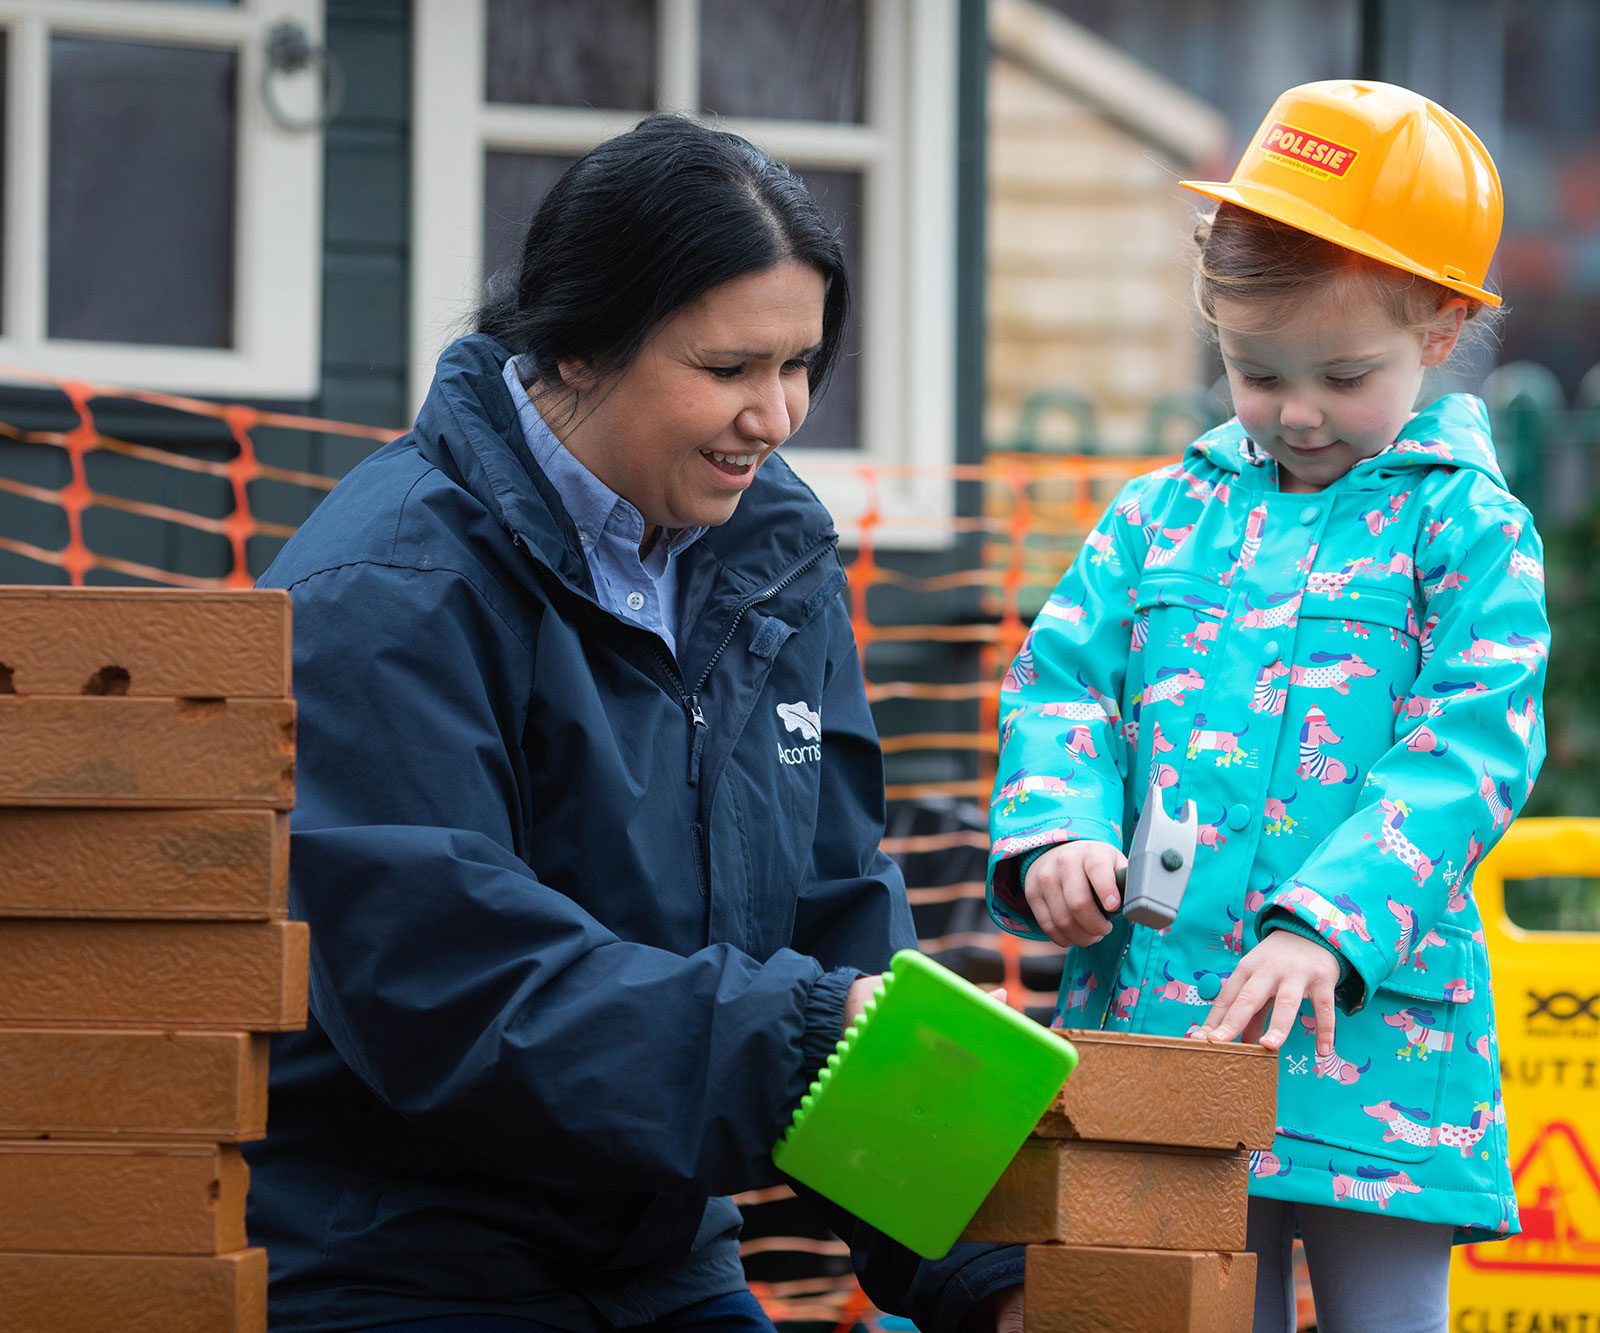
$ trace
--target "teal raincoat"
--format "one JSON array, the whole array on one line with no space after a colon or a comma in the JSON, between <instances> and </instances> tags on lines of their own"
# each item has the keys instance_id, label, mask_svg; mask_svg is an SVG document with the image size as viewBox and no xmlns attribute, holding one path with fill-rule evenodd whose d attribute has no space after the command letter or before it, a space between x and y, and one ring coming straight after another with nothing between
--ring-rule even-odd
<instances>
[{"instance_id":1,"label":"teal raincoat","mask_svg":"<svg viewBox=\"0 0 1600 1333\"><path fill-rule=\"evenodd\" d=\"M1472 871L1522 807L1543 759L1542 689L1548 650L1541 546L1527 510L1505 487L1481 401L1453 394L1412 418L1396 443L1317 494L1280 493L1276 465L1232 420L1195 441L1180 462L1129 482L1091 535L1034 624L1001 689L1001 754L991 814L990 912L1007 931L1042 939L1017 883L1026 854L1057 842L1089 838L1123 846L1149 790L1175 815L1191 797L1199 809L1199 855L1176 923L1161 933L1117 919L1113 933L1093 947L1067 951L1056 1026L1186 1035L1200 1022L1243 952L1274 927L1313 931L1346 962L1333 1055L1317 1058L1308 1005L1280 1054L1278 1136L1271 1150L1251 1153L1252 1194L1454 1225L1462 1242L1517 1232L1486 953Z\"/></svg>"}]
</instances>

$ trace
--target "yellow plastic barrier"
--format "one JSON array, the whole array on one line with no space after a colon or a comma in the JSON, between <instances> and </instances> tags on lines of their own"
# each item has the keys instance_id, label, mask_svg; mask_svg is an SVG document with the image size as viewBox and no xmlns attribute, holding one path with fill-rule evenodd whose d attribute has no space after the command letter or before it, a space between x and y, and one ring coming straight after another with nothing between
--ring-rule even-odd
<instances>
[{"instance_id":1,"label":"yellow plastic barrier","mask_svg":"<svg viewBox=\"0 0 1600 1333\"><path fill-rule=\"evenodd\" d=\"M1509 1241L1458 1248L1452 1272L1450 1333L1600 1333L1600 933L1530 932L1511 923L1504 908L1504 882L1546 876L1600 876L1600 819L1523 819L1514 824L1478 872L1475 883L1491 961L1511 1160L1523 1232ZM1475 1043L1483 1035L1461 1033L1456 1040Z\"/></svg>"}]
</instances>

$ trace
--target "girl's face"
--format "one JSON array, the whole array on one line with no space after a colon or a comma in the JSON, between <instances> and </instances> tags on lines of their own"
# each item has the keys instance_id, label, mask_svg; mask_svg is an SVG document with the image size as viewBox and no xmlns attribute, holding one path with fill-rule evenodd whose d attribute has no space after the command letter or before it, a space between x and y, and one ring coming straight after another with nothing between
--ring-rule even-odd
<instances>
[{"instance_id":1,"label":"girl's face","mask_svg":"<svg viewBox=\"0 0 1600 1333\"><path fill-rule=\"evenodd\" d=\"M765 460L803 423L809 403L808 368L822 338L825 289L823 275L807 264L789 262L727 281L676 312L658 328L623 372L595 387L585 364L568 358L559 364L567 386L595 390L595 402L581 401L570 425L557 424L556 432L571 453L612 490L638 508L646 522L645 550L654 542L655 529L714 526L728 521Z\"/></svg>"},{"instance_id":2,"label":"girl's face","mask_svg":"<svg viewBox=\"0 0 1600 1333\"><path fill-rule=\"evenodd\" d=\"M1278 462L1281 491L1303 493L1319 491L1392 443L1412 412L1425 367L1441 364L1456 344L1465 310L1465 301L1447 301L1434 327L1425 333L1399 328L1365 282L1332 286L1298 308L1288 320L1262 331L1249 331L1254 308L1223 299L1215 303L1219 343L1237 415L1252 440Z\"/></svg>"}]
</instances>

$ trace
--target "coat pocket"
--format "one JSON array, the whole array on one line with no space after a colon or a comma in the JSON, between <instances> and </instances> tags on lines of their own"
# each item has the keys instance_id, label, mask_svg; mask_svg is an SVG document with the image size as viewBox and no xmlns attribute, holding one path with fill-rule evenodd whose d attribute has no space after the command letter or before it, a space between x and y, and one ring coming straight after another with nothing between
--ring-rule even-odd
<instances>
[{"instance_id":1,"label":"coat pocket","mask_svg":"<svg viewBox=\"0 0 1600 1333\"><path fill-rule=\"evenodd\" d=\"M1169 608L1181 612L1197 625L1207 622L1219 623L1225 618L1227 591L1213 579L1182 571L1162 571L1147 574L1141 579L1135 593L1135 609L1137 613L1146 614L1158 608Z\"/></svg>"},{"instance_id":2,"label":"coat pocket","mask_svg":"<svg viewBox=\"0 0 1600 1333\"><path fill-rule=\"evenodd\" d=\"M1165 738L1157 731L1166 709L1188 709L1205 692L1210 654L1225 626L1227 593L1215 581L1182 572L1164 571L1145 575L1135 593L1130 669L1137 672L1139 687L1129 695L1126 737L1135 743L1140 763L1135 767L1133 789L1142 791L1150 780L1143 761L1171 748L1171 736L1177 734L1177 723L1168 726ZM1162 711L1145 721L1147 712L1158 705ZM1148 744L1140 740L1147 725L1150 733Z\"/></svg>"},{"instance_id":3,"label":"coat pocket","mask_svg":"<svg viewBox=\"0 0 1600 1333\"><path fill-rule=\"evenodd\" d=\"M1405 964L1380 985L1362 1013L1340 1025L1360 1023L1373 1067L1361 1082L1360 1121L1345 1146L1395 1161L1420 1162L1431 1158L1442 1143L1458 1148L1457 1138L1472 1131L1472 1126L1446 1123L1452 1109L1444 1104L1446 1073L1464 1036L1459 1029L1460 1015L1476 984L1473 943L1470 934L1459 927L1441 923L1416 943Z\"/></svg>"},{"instance_id":4,"label":"coat pocket","mask_svg":"<svg viewBox=\"0 0 1600 1333\"><path fill-rule=\"evenodd\" d=\"M1408 594L1393 587L1352 583L1337 593L1308 589L1302 599L1299 613L1302 619L1335 620L1350 628L1349 632L1358 637L1368 637L1376 630L1394 631L1390 638L1409 637L1414 643L1419 629L1412 599Z\"/></svg>"},{"instance_id":5,"label":"coat pocket","mask_svg":"<svg viewBox=\"0 0 1600 1333\"><path fill-rule=\"evenodd\" d=\"M1351 717L1386 723L1396 714L1413 686L1425 656L1419 639L1413 604L1407 593L1396 589L1352 584L1336 595L1308 591L1301 604L1291 666L1286 682L1302 711L1314 705L1321 707L1341 733ZM1351 774L1362 774L1394 740L1394 732L1386 724L1375 732L1368 725L1357 732L1379 748L1356 757Z\"/></svg>"}]
</instances>

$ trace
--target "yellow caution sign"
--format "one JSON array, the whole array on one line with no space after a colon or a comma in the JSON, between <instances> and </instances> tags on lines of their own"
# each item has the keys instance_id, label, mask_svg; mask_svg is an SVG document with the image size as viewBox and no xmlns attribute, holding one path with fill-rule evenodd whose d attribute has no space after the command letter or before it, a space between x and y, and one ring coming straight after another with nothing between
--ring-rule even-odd
<instances>
[{"instance_id":1,"label":"yellow caution sign","mask_svg":"<svg viewBox=\"0 0 1600 1333\"><path fill-rule=\"evenodd\" d=\"M1475 885L1491 962L1511 1161L1523 1234L1506 1241L1457 1248L1451 1279L1451 1333L1600 1333L1600 933L1529 932L1514 925L1504 912L1504 882L1546 876L1600 876L1600 820L1526 819L1517 821L1477 873Z\"/></svg>"}]
</instances>

